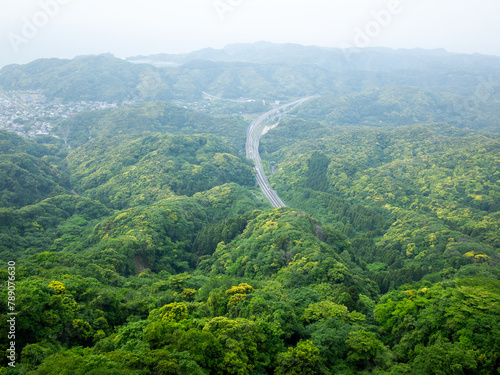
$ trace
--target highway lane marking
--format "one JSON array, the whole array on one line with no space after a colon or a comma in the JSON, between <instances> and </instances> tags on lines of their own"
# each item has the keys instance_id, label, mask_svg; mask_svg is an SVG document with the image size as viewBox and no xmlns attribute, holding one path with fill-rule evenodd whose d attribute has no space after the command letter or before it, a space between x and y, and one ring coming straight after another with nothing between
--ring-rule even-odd
<instances>
[{"instance_id":1,"label":"highway lane marking","mask_svg":"<svg viewBox=\"0 0 500 375\"><path fill-rule=\"evenodd\" d=\"M258 151L261 137L265 126L261 126L262 122L269 119L277 113L284 109L294 105L301 104L306 101L317 96L308 96L310 97L303 98L281 106L264 113L250 123L247 129L246 152L246 157L251 159L254 161L257 181L261 190L274 208L281 207L287 207L279 197L276 191L272 189L262 169L260 161L260 156Z\"/></svg>"}]
</instances>

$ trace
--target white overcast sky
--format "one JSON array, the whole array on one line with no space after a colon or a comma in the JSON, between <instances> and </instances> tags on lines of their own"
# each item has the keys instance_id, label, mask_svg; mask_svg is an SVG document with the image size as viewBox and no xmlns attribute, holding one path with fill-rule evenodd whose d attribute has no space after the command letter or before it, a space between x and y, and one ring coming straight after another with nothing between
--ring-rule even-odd
<instances>
[{"instance_id":1,"label":"white overcast sky","mask_svg":"<svg viewBox=\"0 0 500 375\"><path fill-rule=\"evenodd\" d=\"M71 58L78 55L95 54L110 52L121 58L143 54L187 52L207 47L221 48L230 43L264 41L333 47L352 45L383 46L394 48L444 48L452 52L475 53L500 55L500 0L241 0L0 0L0 66L15 63L25 63L41 57ZM389 18L388 9L393 10ZM361 31L366 35L359 36Z\"/></svg>"}]
</instances>

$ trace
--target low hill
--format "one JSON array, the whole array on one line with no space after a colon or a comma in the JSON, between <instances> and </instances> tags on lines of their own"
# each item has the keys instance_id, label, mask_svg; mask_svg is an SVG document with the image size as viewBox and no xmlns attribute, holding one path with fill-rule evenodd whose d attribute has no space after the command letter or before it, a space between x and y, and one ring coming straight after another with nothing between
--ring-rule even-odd
<instances>
[{"instance_id":1,"label":"low hill","mask_svg":"<svg viewBox=\"0 0 500 375\"><path fill-rule=\"evenodd\" d=\"M462 69L476 73L493 69L498 71L499 57L480 55L470 55L450 53L443 49L426 50L422 49L393 49L380 47L360 48L330 48L314 46L306 46L291 43L285 44L278 44L266 42L257 42L255 43L245 43L231 44L221 49L208 48L184 54L158 54L147 56L128 57L127 61L147 61L158 64L163 63L171 63L180 65L197 60L206 60L216 62L242 62L262 64L287 64L292 63L306 65L315 65L330 71L341 71L352 70L375 71L419 70L423 68L431 70L447 70Z\"/></svg>"},{"instance_id":2,"label":"low hill","mask_svg":"<svg viewBox=\"0 0 500 375\"><path fill-rule=\"evenodd\" d=\"M311 138L291 144L271 154L262 153L263 159L275 161L274 187L287 204L312 213L330 223L351 239L358 255L374 269L378 269L378 279L382 291L386 291L391 279L396 285L418 279L426 273L432 273L434 280L447 277L446 272L469 272L477 266L478 271L483 266L485 271L498 263L500 195L498 180L499 141L469 130L458 130L446 124L432 124L391 129L355 128L331 128L319 127L322 138ZM261 139L263 149L275 150L274 142L285 143L295 124L299 130L308 124L290 122L291 128L284 123Z\"/></svg>"},{"instance_id":3,"label":"low hill","mask_svg":"<svg viewBox=\"0 0 500 375\"><path fill-rule=\"evenodd\" d=\"M58 132L71 147L75 148L87 142L91 139L99 137L108 137L116 135L127 135L159 132L185 135L207 133L225 137L230 144L241 152L244 148L247 124L238 117L223 116L219 117L214 117L198 111L189 110L167 102L146 102L100 111L83 112L71 118L58 122L56 127Z\"/></svg>"},{"instance_id":4,"label":"low hill","mask_svg":"<svg viewBox=\"0 0 500 375\"><path fill-rule=\"evenodd\" d=\"M154 134L140 137L130 136L101 137L94 139L67 156L68 169L71 174L72 185L79 194L87 196L104 203L109 207L120 209L141 204L151 204L158 200L177 195L191 195L230 182L253 187L255 184L250 163L225 144L223 140L215 136L173 135Z\"/></svg>"},{"instance_id":5,"label":"low hill","mask_svg":"<svg viewBox=\"0 0 500 375\"><path fill-rule=\"evenodd\" d=\"M18 208L35 203L43 199L68 192L69 186L68 176L60 165L60 159L54 155L60 150L53 144L40 144L23 138L12 133L0 130L0 206L5 207Z\"/></svg>"}]
</instances>

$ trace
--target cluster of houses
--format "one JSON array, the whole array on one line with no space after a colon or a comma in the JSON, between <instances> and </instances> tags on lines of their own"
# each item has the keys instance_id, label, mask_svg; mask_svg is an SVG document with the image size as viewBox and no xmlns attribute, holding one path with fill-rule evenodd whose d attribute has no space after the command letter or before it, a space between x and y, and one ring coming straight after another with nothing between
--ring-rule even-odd
<instances>
[{"instance_id":1,"label":"cluster of houses","mask_svg":"<svg viewBox=\"0 0 500 375\"><path fill-rule=\"evenodd\" d=\"M23 91L19 90L9 91L4 91L0 90L0 129L11 131L23 137L34 137L44 135L51 135L56 136L53 132L55 122L61 119L68 118L80 112L86 111L99 110L117 107L116 103L85 101L65 103L48 103L45 96L38 90L29 90Z\"/></svg>"}]
</instances>

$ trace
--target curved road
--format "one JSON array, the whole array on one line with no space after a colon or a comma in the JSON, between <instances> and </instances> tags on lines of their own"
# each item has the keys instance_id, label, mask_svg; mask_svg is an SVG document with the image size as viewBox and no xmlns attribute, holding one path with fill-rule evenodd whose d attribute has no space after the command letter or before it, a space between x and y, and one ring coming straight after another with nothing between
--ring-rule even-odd
<instances>
[{"instance_id":1,"label":"curved road","mask_svg":"<svg viewBox=\"0 0 500 375\"><path fill-rule=\"evenodd\" d=\"M246 156L254 161L256 174L256 178L261 190L274 208L281 207L286 207L286 206L274 190L270 186L269 182L262 169L259 152L259 142L267 121L272 119L281 111L287 108L304 102L316 96L309 96L278 107L263 114L253 121L250 124L247 129L246 148Z\"/></svg>"}]
</instances>

